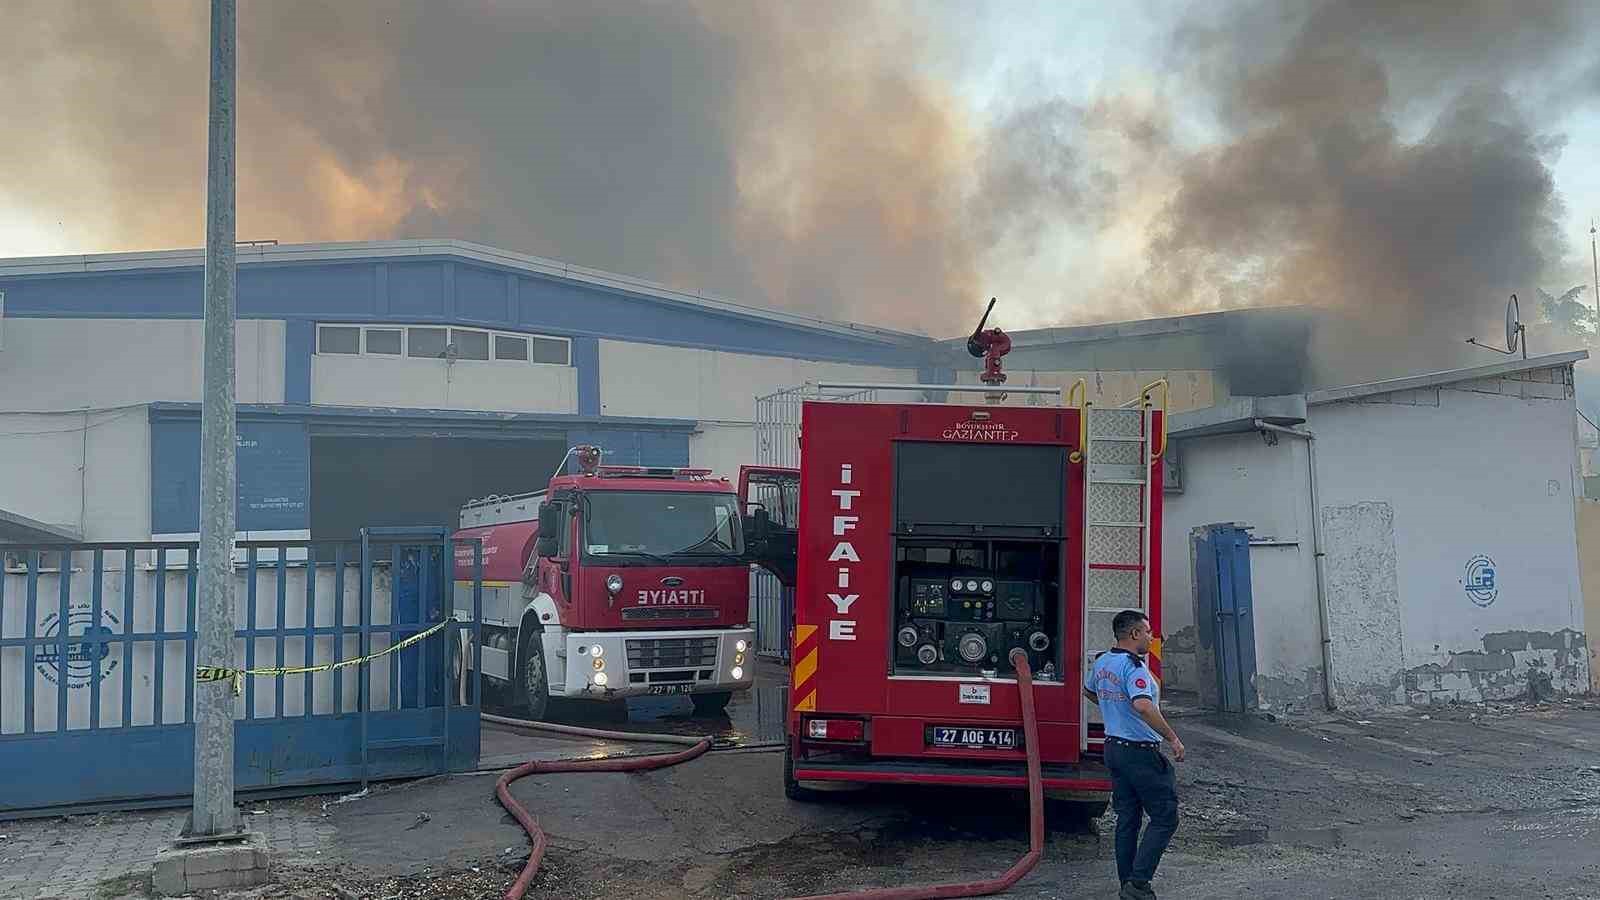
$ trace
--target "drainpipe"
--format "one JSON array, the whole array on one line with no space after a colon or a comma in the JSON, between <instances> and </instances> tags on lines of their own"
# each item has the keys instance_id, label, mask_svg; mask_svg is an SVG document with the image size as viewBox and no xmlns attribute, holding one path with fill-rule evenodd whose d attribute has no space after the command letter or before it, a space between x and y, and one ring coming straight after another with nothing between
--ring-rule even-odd
<instances>
[{"instance_id":1,"label":"drainpipe","mask_svg":"<svg viewBox=\"0 0 1600 900\"><path fill-rule=\"evenodd\" d=\"M1302 439L1306 442L1308 491L1311 510L1311 532L1314 556L1316 601L1318 609L1321 644L1322 670L1321 678L1326 707L1329 711L1336 709L1332 686L1331 631L1326 597L1325 554L1320 524L1320 509L1315 448L1315 434L1309 430L1284 427L1256 419L1253 426L1260 431L1283 434Z\"/></svg>"}]
</instances>

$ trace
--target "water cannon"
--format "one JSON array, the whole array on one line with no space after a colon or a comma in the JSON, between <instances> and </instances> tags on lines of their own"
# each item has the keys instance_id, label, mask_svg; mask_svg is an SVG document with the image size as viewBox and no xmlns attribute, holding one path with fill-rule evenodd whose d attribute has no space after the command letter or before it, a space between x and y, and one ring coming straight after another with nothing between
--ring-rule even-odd
<instances>
[{"instance_id":1,"label":"water cannon","mask_svg":"<svg viewBox=\"0 0 1600 900\"><path fill-rule=\"evenodd\" d=\"M593 475L597 472L602 455L602 450L598 447L587 445L581 445L574 448L573 451L581 471L586 475Z\"/></svg>"},{"instance_id":2,"label":"water cannon","mask_svg":"<svg viewBox=\"0 0 1600 900\"><path fill-rule=\"evenodd\" d=\"M993 297L977 327L967 341L967 350L972 357L984 359L984 370L979 379L987 385L995 386L1006 382L1006 376L1002 370L1001 359L1011 350L1012 342L1008 335L998 327L984 330L988 318L996 302Z\"/></svg>"}]
</instances>

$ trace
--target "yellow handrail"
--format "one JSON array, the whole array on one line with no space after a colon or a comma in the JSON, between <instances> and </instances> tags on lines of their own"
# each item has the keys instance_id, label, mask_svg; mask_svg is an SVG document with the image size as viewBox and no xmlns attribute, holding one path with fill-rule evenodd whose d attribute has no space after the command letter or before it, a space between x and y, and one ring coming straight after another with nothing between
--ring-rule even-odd
<instances>
[{"instance_id":1,"label":"yellow handrail","mask_svg":"<svg viewBox=\"0 0 1600 900\"><path fill-rule=\"evenodd\" d=\"M1141 391L1141 398L1146 409L1152 409L1151 394L1159 388L1161 395L1160 405L1154 408L1159 409L1162 414L1161 419L1161 426L1157 435L1158 443L1151 456L1152 463L1159 460L1166 449L1167 441L1167 410L1169 403L1170 386L1167 379L1160 379L1145 386Z\"/></svg>"},{"instance_id":2,"label":"yellow handrail","mask_svg":"<svg viewBox=\"0 0 1600 900\"><path fill-rule=\"evenodd\" d=\"M1080 437L1078 447L1070 454L1069 458L1072 463L1078 463L1082 461L1087 439L1087 383L1085 378L1079 378L1070 386L1067 397L1067 406L1080 410ZM1073 402L1076 396L1077 402Z\"/></svg>"}]
</instances>

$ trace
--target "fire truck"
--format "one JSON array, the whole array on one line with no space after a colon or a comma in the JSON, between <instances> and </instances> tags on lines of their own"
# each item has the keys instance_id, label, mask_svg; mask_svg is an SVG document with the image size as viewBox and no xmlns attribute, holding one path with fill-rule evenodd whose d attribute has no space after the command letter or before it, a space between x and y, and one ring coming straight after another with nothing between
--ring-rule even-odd
<instances>
[{"instance_id":1,"label":"fire truck","mask_svg":"<svg viewBox=\"0 0 1600 900\"><path fill-rule=\"evenodd\" d=\"M1130 405L1102 408L1086 402L1086 388L1004 388L999 359L1010 346L1002 332L978 327L968 349L987 358L981 386L817 384L798 405L799 467L756 467L741 473L741 498L753 512L748 529L758 562L794 591L790 624L791 678L784 777L787 796L805 800L823 783L903 783L1023 788L1026 784L1019 690L1009 653L1022 648L1033 674L1044 787L1054 797L1080 803L1091 816L1102 812L1111 792L1098 709L1081 694L1084 668L1112 643L1110 619L1123 608L1144 610L1159 635L1161 474L1166 394L1164 381L1147 386ZM950 402L957 392L985 394L975 405ZM1159 643L1149 663L1159 676Z\"/></svg>"},{"instance_id":2,"label":"fire truck","mask_svg":"<svg viewBox=\"0 0 1600 900\"><path fill-rule=\"evenodd\" d=\"M483 593L482 677L536 720L547 716L551 699L611 701L642 695L686 694L700 713L721 712L735 691L749 690L753 680L753 631L749 623L749 571L735 486L703 469L599 465L602 450L585 446L572 449L581 471L554 476L544 491L472 501L461 508L459 539L481 538ZM472 543L456 544L454 605L458 615L471 618L476 565ZM459 646L452 655L462 673L472 665L473 653Z\"/></svg>"}]
</instances>

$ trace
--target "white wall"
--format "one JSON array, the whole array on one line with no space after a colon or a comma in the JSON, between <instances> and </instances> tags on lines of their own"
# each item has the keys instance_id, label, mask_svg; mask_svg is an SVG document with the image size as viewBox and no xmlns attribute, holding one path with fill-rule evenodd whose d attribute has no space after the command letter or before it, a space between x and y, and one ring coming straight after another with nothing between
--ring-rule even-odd
<instances>
[{"instance_id":1,"label":"white wall","mask_svg":"<svg viewBox=\"0 0 1600 900\"><path fill-rule=\"evenodd\" d=\"M1193 691L1203 687L1194 680L1203 669L1194 654L1212 652L1198 647L1190 536L1194 527L1231 522L1250 527L1253 540L1272 542L1273 546L1252 546L1252 592L1257 648L1258 702L1269 709L1302 700L1304 687L1320 692L1320 638L1313 583L1304 445L1287 437L1274 447L1254 433L1184 441L1178 449L1183 472L1184 492L1165 495L1163 513L1163 631L1167 636L1162 658L1171 686Z\"/></svg>"},{"instance_id":2,"label":"white wall","mask_svg":"<svg viewBox=\"0 0 1600 900\"><path fill-rule=\"evenodd\" d=\"M444 360L398 357L330 355L313 355L312 374L312 400L314 404L493 411L572 413L577 411L577 370L569 366L541 365L503 361L458 360L452 364Z\"/></svg>"},{"instance_id":3,"label":"white wall","mask_svg":"<svg viewBox=\"0 0 1600 900\"><path fill-rule=\"evenodd\" d=\"M701 431L691 439L691 461L733 478L740 466L754 463L754 398L813 381L825 380L876 383L914 383L917 379L916 369L862 366L602 340L599 346L601 414L615 416L694 419L701 423Z\"/></svg>"},{"instance_id":4,"label":"white wall","mask_svg":"<svg viewBox=\"0 0 1600 900\"><path fill-rule=\"evenodd\" d=\"M40 521L80 530L88 540L147 540L150 536L150 462L148 410L143 405L94 413L36 414L0 413L0 508Z\"/></svg>"},{"instance_id":5,"label":"white wall","mask_svg":"<svg viewBox=\"0 0 1600 900\"><path fill-rule=\"evenodd\" d=\"M1344 707L1504 698L1527 693L1530 670L1548 675L1555 690L1581 692L1589 689L1574 507L1577 482L1572 401L1564 384L1492 380L1421 392L1311 407L1307 427L1315 432L1335 696ZM1259 700L1266 707L1320 702L1320 644L1303 441L1284 436L1274 448L1254 434L1186 440L1180 448L1185 492L1164 498L1164 631L1183 648L1195 645L1182 631L1193 622L1193 591L1188 540L1191 527L1231 520L1254 526L1254 538L1272 537L1290 546L1251 547ZM1486 606L1473 602L1466 589L1468 562L1479 554L1494 559L1498 593ZM1180 659L1177 672L1196 670L1192 662Z\"/></svg>"},{"instance_id":6,"label":"white wall","mask_svg":"<svg viewBox=\"0 0 1600 900\"><path fill-rule=\"evenodd\" d=\"M200 320L20 318L7 320L4 349L0 351L0 410L49 411L164 401L199 402L203 360L203 324ZM279 403L283 402L284 358L284 322L247 319L236 323L236 397L240 403Z\"/></svg>"},{"instance_id":7,"label":"white wall","mask_svg":"<svg viewBox=\"0 0 1600 900\"><path fill-rule=\"evenodd\" d=\"M1576 471L1574 403L1566 386L1497 380L1401 397L1390 403L1351 403L1312 407L1311 426L1317 433L1323 520L1363 503L1387 504L1392 509L1401 652L1407 676L1396 686L1393 672L1346 668L1335 645L1334 668L1342 690L1404 692L1409 701L1508 696L1528 690L1528 665L1540 666L1554 676L1556 689L1584 691L1588 688L1587 655L1567 648L1584 626L1576 545L1575 494L1581 495ZM1489 556L1497 566L1497 594L1487 606L1472 602L1465 589L1467 562L1477 555ZM1371 591L1351 603L1383 603L1381 591Z\"/></svg>"}]
</instances>

